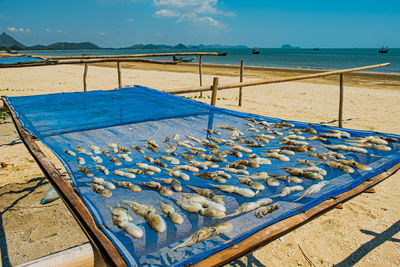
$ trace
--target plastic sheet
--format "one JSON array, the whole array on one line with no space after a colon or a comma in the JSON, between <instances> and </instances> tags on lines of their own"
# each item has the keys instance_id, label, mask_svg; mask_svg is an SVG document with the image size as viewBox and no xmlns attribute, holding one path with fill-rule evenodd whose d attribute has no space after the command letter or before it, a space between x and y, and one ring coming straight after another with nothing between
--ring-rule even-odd
<instances>
[{"instance_id":1,"label":"plastic sheet","mask_svg":"<svg viewBox=\"0 0 400 267\"><path fill-rule=\"evenodd\" d=\"M88 184L92 180L79 171L79 165L76 158L63 152L64 149L74 150L79 145L89 150L91 144L105 149L108 143L113 142L121 146L139 145L154 159L159 157L158 153L152 152L145 148L146 139L150 138L160 145L159 154L166 155L163 151L167 146L161 141L176 134L180 135L180 140L187 140L186 136L192 136L199 139L214 137L228 139L230 131L218 128L219 124L233 126L245 134L241 137L251 141L254 134L244 123L249 123L246 118L278 124L282 120L226 110L140 86L112 91L97 91L7 98L25 128L35 135L53 151L67 168L76 187L98 224L120 251L130 266L145 265L159 266L195 263L237 242L278 221L292 216L310 208L333 196L340 194L357 186L369 178L383 172L399 162L400 142L389 142L390 151L383 151L369 148L367 153L356 153L340 151L347 159L352 159L372 167L372 171L362 171L357 169L351 174L320 164L316 164L329 173L323 178L331 183L318 193L295 201L304 192L295 192L288 196L273 199L281 208L262 218L256 218L253 212L245 213L234 217L215 219L183 211L175 202L183 197L177 193L169 197L161 196L159 192L143 187L143 192L135 193L120 187L112 191L112 197L104 198L94 192ZM144 230L144 237L140 239L133 238L113 224L108 206L114 207L121 200L130 200L154 206L161 215L159 200L172 205L184 219L184 224L174 225L166 216L162 215L167 224L167 230L163 233L158 233L151 229L145 220L131 211L135 223ZM196 177L191 172L185 172L191 176L190 181L181 181L184 188L182 192L193 193L186 185L212 189L216 194L224 196L228 215L241 204L272 196L280 193L283 187L296 185L282 180L277 187L267 186L254 197L250 198L223 192L211 186L214 182ZM136 162L147 162L138 151L131 149L132 162L127 162L121 159L123 166L116 166L104 155L98 155L104 160L101 164L111 171L107 176L95 168L96 163L88 156L77 154L85 159L86 164L96 176L107 180L128 181L136 183L150 181L154 178L169 178L165 171L153 176L139 175L133 179L122 178L111 173L115 170L123 168L136 168ZM214 226L222 222L231 222L234 230L226 234L217 235L195 245L167 252L202 227ZM281 167L307 167L297 163L296 159L318 160L298 151L287 163L271 158L272 164L246 169L252 174L263 171L273 174L287 174ZM339 128L296 122L289 122L295 124L294 128L302 129L312 126L320 135ZM273 149L281 146L279 136L264 147L252 148L252 152L260 156L267 149ZM351 134L351 138L373 135L379 135L375 132L341 129ZM320 141L308 141L319 153L328 151ZM355 139L328 139L324 144L341 144ZM249 188L233 176L226 184ZM302 186L306 188L320 181L303 179ZM270 129L289 135L286 131L292 128L275 128L271 125ZM208 134L204 129L212 129L221 132L220 136ZM220 151L232 149L225 144L220 144ZM227 163L238 160L233 156L226 156ZM178 146L178 153L187 153L184 147ZM394 135L379 134L380 136L400 138ZM303 137L311 137L311 133L302 133ZM184 165L185 160L179 155L177 157ZM202 172L214 171L217 169L210 169ZM166 162L170 169L173 164ZM209 148L205 154L211 154ZM198 147L202 146L191 140ZM249 154L243 153L245 159ZM222 167L225 163L217 163ZM196 160L203 161L196 156Z\"/></svg>"}]
</instances>

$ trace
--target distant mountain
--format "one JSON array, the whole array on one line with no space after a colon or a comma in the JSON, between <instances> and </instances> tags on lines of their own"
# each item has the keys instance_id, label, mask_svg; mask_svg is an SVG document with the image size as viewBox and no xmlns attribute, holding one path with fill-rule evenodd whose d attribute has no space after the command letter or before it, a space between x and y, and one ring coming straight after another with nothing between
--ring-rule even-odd
<instances>
[{"instance_id":1,"label":"distant mountain","mask_svg":"<svg viewBox=\"0 0 400 267\"><path fill-rule=\"evenodd\" d=\"M28 49L35 50L83 50L96 49L100 49L100 47L92 43L88 42L75 43L63 42L56 42L58 43L51 44L47 46L41 45L39 45L28 47Z\"/></svg>"},{"instance_id":2,"label":"distant mountain","mask_svg":"<svg viewBox=\"0 0 400 267\"><path fill-rule=\"evenodd\" d=\"M291 46L290 44L285 44L281 46L281 49L298 49L301 47L296 46L298 47Z\"/></svg>"},{"instance_id":3,"label":"distant mountain","mask_svg":"<svg viewBox=\"0 0 400 267\"><path fill-rule=\"evenodd\" d=\"M17 41L12 37L4 32L0 35L0 47L7 48L12 48L14 49L18 47L19 48L25 48L26 46L21 43Z\"/></svg>"},{"instance_id":4,"label":"distant mountain","mask_svg":"<svg viewBox=\"0 0 400 267\"><path fill-rule=\"evenodd\" d=\"M218 49L225 48L242 49L246 49L250 48L244 45L223 45L219 44L207 45L201 44L197 46L199 47L197 48L204 49Z\"/></svg>"}]
</instances>

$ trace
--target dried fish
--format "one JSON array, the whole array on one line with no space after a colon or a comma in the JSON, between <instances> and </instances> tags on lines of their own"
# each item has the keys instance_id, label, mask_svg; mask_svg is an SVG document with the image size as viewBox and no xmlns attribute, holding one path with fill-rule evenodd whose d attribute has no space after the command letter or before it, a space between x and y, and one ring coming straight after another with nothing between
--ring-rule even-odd
<instances>
[{"instance_id":1,"label":"dried fish","mask_svg":"<svg viewBox=\"0 0 400 267\"><path fill-rule=\"evenodd\" d=\"M314 161L325 165L326 165L332 168L336 168L346 173L354 173L354 169L351 167L347 165L345 165L339 162L335 161Z\"/></svg>"},{"instance_id":2,"label":"dried fish","mask_svg":"<svg viewBox=\"0 0 400 267\"><path fill-rule=\"evenodd\" d=\"M82 154L89 156L91 156L93 153L80 146L77 146L75 149L76 151Z\"/></svg>"},{"instance_id":3,"label":"dried fish","mask_svg":"<svg viewBox=\"0 0 400 267\"><path fill-rule=\"evenodd\" d=\"M199 172L199 169L196 167L189 165L177 165L179 166L175 166L174 168L187 171L192 172Z\"/></svg>"},{"instance_id":4,"label":"dried fish","mask_svg":"<svg viewBox=\"0 0 400 267\"><path fill-rule=\"evenodd\" d=\"M378 136L368 136L361 138L362 137L354 138L356 139L352 142L363 143L372 143L378 145L387 145L388 143L389 142L385 140Z\"/></svg>"},{"instance_id":5,"label":"dried fish","mask_svg":"<svg viewBox=\"0 0 400 267\"><path fill-rule=\"evenodd\" d=\"M130 147L133 149L134 149L140 153L144 153L144 150L139 146L135 146L131 145Z\"/></svg>"},{"instance_id":6,"label":"dried fish","mask_svg":"<svg viewBox=\"0 0 400 267\"><path fill-rule=\"evenodd\" d=\"M314 167L315 165L315 163L306 159L296 159L297 163L309 166L310 167Z\"/></svg>"},{"instance_id":7,"label":"dried fish","mask_svg":"<svg viewBox=\"0 0 400 267\"><path fill-rule=\"evenodd\" d=\"M304 140L306 139L306 137L298 135L289 135L284 138L295 140L301 140L299 141Z\"/></svg>"},{"instance_id":8,"label":"dried fish","mask_svg":"<svg viewBox=\"0 0 400 267\"><path fill-rule=\"evenodd\" d=\"M114 209L110 207L109 208L112 214L112 219L113 223L133 237L139 239L143 237L143 233L142 229L128 219L130 216L127 211L127 210L121 207L118 207Z\"/></svg>"},{"instance_id":9,"label":"dried fish","mask_svg":"<svg viewBox=\"0 0 400 267\"><path fill-rule=\"evenodd\" d=\"M235 150L246 153L252 153L252 150L248 148L242 146L235 143L231 144L229 144L229 148L230 147L234 150Z\"/></svg>"},{"instance_id":10,"label":"dried fish","mask_svg":"<svg viewBox=\"0 0 400 267\"><path fill-rule=\"evenodd\" d=\"M249 172L245 170L238 169L226 167L222 168L221 169L221 170L231 173L235 174L244 175L249 175Z\"/></svg>"},{"instance_id":11,"label":"dried fish","mask_svg":"<svg viewBox=\"0 0 400 267\"><path fill-rule=\"evenodd\" d=\"M142 157L149 162L151 163L155 162L153 161L155 160L148 155L143 155Z\"/></svg>"},{"instance_id":12,"label":"dried fish","mask_svg":"<svg viewBox=\"0 0 400 267\"><path fill-rule=\"evenodd\" d=\"M221 129L234 131L238 129L237 128L232 126L221 125L217 125L217 127Z\"/></svg>"},{"instance_id":13,"label":"dried fish","mask_svg":"<svg viewBox=\"0 0 400 267\"><path fill-rule=\"evenodd\" d=\"M102 150L102 154L107 157L111 156L110 155L109 149L107 148L106 148Z\"/></svg>"},{"instance_id":14,"label":"dried fish","mask_svg":"<svg viewBox=\"0 0 400 267\"><path fill-rule=\"evenodd\" d=\"M202 158L207 161L218 162L226 162L227 160L227 159L219 157L218 157L211 155L206 155Z\"/></svg>"},{"instance_id":15,"label":"dried fish","mask_svg":"<svg viewBox=\"0 0 400 267\"><path fill-rule=\"evenodd\" d=\"M240 177L242 178L238 178L239 182L243 184L248 185L252 188L256 190L264 190L265 188L265 186L257 182L252 181L250 178L244 177Z\"/></svg>"},{"instance_id":16,"label":"dried fish","mask_svg":"<svg viewBox=\"0 0 400 267\"><path fill-rule=\"evenodd\" d=\"M297 201L312 194L314 194L320 192L320 190L329 185L329 182L327 181L321 181L320 183L314 184L305 190L302 196L295 200L296 201Z\"/></svg>"},{"instance_id":17,"label":"dried fish","mask_svg":"<svg viewBox=\"0 0 400 267\"><path fill-rule=\"evenodd\" d=\"M159 233L161 233L165 232L166 228L166 224L164 220L163 220L161 216L155 213L155 208L151 206L149 206L135 202L131 201L127 201L123 200L122 203L127 205L130 206L133 211L137 214L144 217L152 229Z\"/></svg>"},{"instance_id":18,"label":"dried fish","mask_svg":"<svg viewBox=\"0 0 400 267\"><path fill-rule=\"evenodd\" d=\"M195 137L186 135L186 138L190 140L194 141L200 144L202 143L200 139L196 138Z\"/></svg>"},{"instance_id":19,"label":"dried fish","mask_svg":"<svg viewBox=\"0 0 400 267\"><path fill-rule=\"evenodd\" d=\"M175 141L180 139L180 134L174 134L172 138L172 140L174 140Z\"/></svg>"},{"instance_id":20,"label":"dried fish","mask_svg":"<svg viewBox=\"0 0 400 267\"><path fill-rule=\"evenodd\" d=\"M132 178L131 179L136 177L135 174L127 172L120 170L114 170L113 173L115 175L128 178Z\"/></svg>"},{"instance_id":21,"label":"dried fish","mask_svg":"<svg viewBox=\"0 0 400 267\"><path fill-rule=\"evenodd\" d=\"M273 174L269 175L279 180L288 181L288 182L297 183L301 183L304 181L298 177L294 176L280 175L271 175Z\"/></svg>"},{"instance_id":22,"label":"dried fish","mask_svg":"<svg viewBox=\"0 0 400 267\"><path fill-rule=\"evenodd\" d=\"M156 148L159 148L159 145L152 139L148 139L146 140L148 144Z\"/></svg>"},{"instance_id":23,"label":"dried fish","mask_svg":"<svg viewBox=\"0 0 400 267\"><path fill-rule=\"evenodd\" d=\"M139 169L144 169L152 172L159 173L161 172L161 169L155 166L149 165L145 163L138 162L137 164L136 162L136 167L141 168Z\"/></svg>"},{"instance_id":24,"label":"dried fish","mask_svg":"<svg viewBox=\"0 0 400 267\"><path fill-rule=\"evenodd\" d=\"M159 153L158 149L155 147L151 145L147 144L143 146L147 147L146 148L155 153Z\"/></svg>"},{"instance_id":25,"label":"dried fish","mask_svg":"<svg viewBox=\"0 0 400 267\"><path fill-rule=\"evenodd\" d=\"M182 196L189 202L194 202L199 203L203 206L202 207L213 209L214 209L221 212L226 212L226 209L224 205L213 201L205 197L198 194L186 193L181 193Z\"/></svg>"},{"instance_id":26,"label":"dried fish","mask_svg":"<svg viewBox=\"0 0 400 267\"><path fill-rule=\"evenodd\" d=\"M189 160L189 164L191 164L193 166L203 170L207 170L208 168L208 167L205 163L197 161L193 159L191 160Z\"/></svg>"},{"instance_id":27,"label":"dried fish","mask_svg":"<svg viewBox=\"0 0 400 267\"><path fill-rule=\"evenodd\" d=\"M363 142L365 143L355 143L345 142L345 144L347 144L351 145L355 147L362 148L371 148L383 151L391 151L391 147L384 145L376 145L378 144Z\"/></svg>"},{"instance_id":28,"label":"dried fish","mask_svg":"<svg viewBox=\"0 0 400 267\"><path fill-rule=\"evenodd\" d=\"M77 157L78 164L83 165L86 163L85 159L81 157Z\"/></svg>"},{"instance_id":29,"label":"dried fish","mask_svg":"<svg viewBox=\"0 0 400 267\"><path fill-rule=\"evenodd\" d=\"M161 159L163 159L163 160L171 162L171 164L175 164L174 165L180 164L180 163L179 159L172 157L173 156L168 156L160 155Z\"/></svg>"},{"instance_id":30,"label":"dried fish","mask_svg":"<svg viewBox=\"0 0 400 267\"><path fill-rule=\"evenodd\" d=\"M170 218L171 221L175 224L182 224L184 220L182 216L176 212L175 213L175 209L172 206L162 202L160 202L160 205L162 213Z\"/></svg>"},{"instance_id":31,"label":"dried fish","mask_svg":"<svg viewBox=\"0 0 400 267\"><path fill-rule=\"evenodd\" d=\"M272 196L270 197L283 197L287 196L293 192L302 191L304 190L303 186L298 185L296 186L288 187L284 187L281 192L280 194Z\"/></svg>"},{"instance_id":32,"label":"dried fish","mask_svg":"<svg viewBox=\"0 0 400 267\"><path fill-rule=\"evenodd\" d=\"M149 171L145 170L147 171L136 169L125 168L121 170L126 171L133 174L146 175L153 175L156 173Z\"/></svg>"},{"instance_id":33,"label":"dried fish","mask_svg":"<svg viewBox=\"0 0 400 267\"><path fill-rule=\"evenodd\" d=\"M118 185L118 186L126 188L132 191L133 192L141 192L142 190L142 189L139 185L129 182L123 181L119 181L113 180L112 182Z\"/></svg>"},{"instance_id":34,"label":"dried fish","mask_svg":"<svg viewBox=\"0 0 400 267\"><path fill-rule=\"evenodd\" d=\"M315 172L303 171L302 169L298 168L282 167L283 170L292 175L308 179L315 180L323 180L323 176L320 174Z\"/></svg>"},{"instance_id":35,"label":"dried fish","mask_svg":"<svg viewBox=\"0 0 400 267\"><path fill-rule=\"evenodd\" d=\"M210 129L204 129L206 132L210 134L221 135L221 133L219 131Z\"/></svg>"},{"instance_id":36,"label":"dried fish","mask_svg":"<svg viewBox=\"0 0 400 267\"><path fill-rule=\"evenodd\" d=\"M182 187L181 183L177 180L172 178L160 179L162 178L153 178L155 179L163 182L163 183L171 185L172 189L177 192L181 192L182 191Z\"/></svg>"},{"instance_id":37,"label":"dried fish","mask_svg":"<svg viewBox=\"0 0 400 267\"><path fill-rule=\"evenodd\" d=\"M233 230L233 226L232 224L228 222L224 222L217 225L213 227L203 227L201 228L193 234L182 243L166 251L165 253L167 253L171 251L185 247L194 245L195 244L203 241L215 235L222 234L226 234Z\"/></svg>"},{"instance_id":38,"label":"dried fish","mask_svg":"<svg viewBox=\"0 0 400 267\"><path fill-rule=\"evenodd\" d=\"M365 171L369 171L373 169L369 166L368 165L357 162L354 160L335 160L338 162L345 165L357 168L357 169Z\"/></svg>"},{"instance_id":39,"label":"dried fish","mask_svg":"<svg viewBox=\"0 0 400 267\"><path fill-rule=\"evenodd\" d=\"M280 154L276 152L271 152L273 153L261 153L261 155L265 156L265 157L277 159L281 161L286 161L284 162L290 161L290 158L284 155Z\"/></svg>"},{"instance_id":40,"label":"dried fish","mask_svg":"<svg viewBox=\"0 0 400 267\"><path fill-rule=\"evenodd\" d=\"M211 189L201 188L189 185L187 185L187 186L198 194L202 196L206 197L217 203L224 205L225 205L225 202L221 195L216 195Z\"/></svg>"},{"instance_id":41,"label":"dried fish","mask_svg":"<svg viewBox=\"0 0 400 267\"><path fill-rule=\"evenodd\" d=\"M164 143L166 143L170 141L170 137L167 137L163 140L161 141Z\"/></svg>"},{"instance_id":42,"label":"dried fish","mask_svg":"<svg viewBox=\"0 0 400 267\"><path fill-rule=\"evenodd\" d=\"M89 167L85 166L80 166L79 168L80 172L81 172L88 177L94 177L94 175L92 171L91 171Z\"/></svg>"},{"instance_id":43,"label":"dried fish","mask_svg":"<svg viewBox=\"0 0 400 267\"><path fill-rule=\"evenodd\" d=\"M108 143L108 145L107 143L108 147L112 148L114 153L115 153L115 154L119 152L118 145L115 143Z\"/></svg>"},{"instance_id":44,"label":"dried fish","mask_svg":"<svg viewBox=\"0 0 400 267\"><path fill-rule=\"evenodd\" d=\"M122 165L122 162L118 159L114 157L110 157L112 158L108 159L116 165Z\"/></svg>"},{"instance_id":45,"label":"dried fish","mask_svg":"<svg viewBox=\"0 0 400 267\"><path fill-rule=\"evenodd\" d=\"M65 149L62 151L70 155L75 157L76 155L76 153L68 149Z\"/></svg>"},{"instance_id":46,"label":"dried fish","mask_svg":"<svg viewBox=\"0 0 400 267\"><path fill-rule=\"evenodd\" d=\"M179 147L180 146L190 149L194 146L193 144L187 141L176 141L176 143Z\"/></svg>"},{"instance_id":47,"label":"dried fish","mask_svg":"<svg viewBox=\"0 0 400 267\"><path fill-rule=\"evenodd\" d=\"M167 166L167 164L161 161L160 158L156 158L158 159L155 159L153 163L156 165L161 166L159 167L166 168Z\"/></svg>"},{"instance_id":48,"label":"dried fish","mask_svg":"<svg viewBox=\"0 0 400 267\"><path fill-rule=\"evenodd\" d=\"M254 213L255 217L260 218L261 218L270 213L278 209L279 209L279 204L275 203L271 204L267 206L264 206L257 209Z\"/></svg>"},{"instance_id":49,"label":"dried fish","mask_svg":"<svg viewBox=\"0 0 400 267\"><path fill-rule=\"evenodd\" d=\"M384 136L376 136L388 142L398 142L398 139L396 138Z\"/></svg>"},{"instance_id":50,"label":"dried fish","mask_svg":"<svg viewBox=\"0 0 400 267\"><path fill-rule=\"evenodd\" d=\"M229 193L233 193L246 197L254 197L257 193L258 195L258 189L257 192L255 192L250 189L246 188L243 188L231 185L218 185L210 184L210 185L215 187L222 191Z\"/></svg>"},{"instance_id":51,"label":"dried fish","mask_svg":"<svg viewBox=\"0 0 400 267\"><path fill-rule=\"evenodd\" d=\"M168 172L167 174L172 177L178 178L184 181L188 181L190 180L190 176L189 175L185 173L180 170L174 169L169 169L165 168Z\"/></svg>"},{"instance_id":52,"label":"dried fish","mask_svg":"<svg viewBox=\"0 0 400 267\"><path fill-rule=\"evenodd\" d=\"M101 151L99 147L94 145L90 145L89 148L94 151L92 152L95 154L101 154Z\"/></svg>"},{"instance_id":53,"label":"dried fish","mask_svg":"<svg viewBox=\"0 0 400 267\"><path fill-rule=\"evenodd\" d=\"M226 183L226 179L220 176L219 176L213 172L207 172L203 173L194 173L194 176L201 177L199 178L210 180L219 183Z\"/></svg>"},{"instance_id":54,"label":"dried fish","mask_svg":"<svg viewBox=\"0 0 400 267\"><path fill-rule=\"evenodd\" d=\"M109 170L105 167L101 165L95 165L95 168L100 171L104 173L103 174L107 175L109 174Z\"/></svg>"},{"instance_id":55,"label":"dried fish","mask_svg":"<svg viewBox=\"0 0 400 267\"><path fill-rule=\"evenodd\" d=\"M240 214L249 212L261 207L269 205L273 203L273 200L269 198L264 198L253 202L247 202L242 204L237 208L233 211L233 213L226 216L227 217L231 217L236 216Z\"/></svg>"},{"instance_id":56,"label":"dried fish","mask_svg":"<svg viewBox=\"0 0 400 267\"><path fill-rule=\"evenodd\" d=\"M112 192L109 190L105 188L104 187L104 186L97 184L87 184L90 185L93 191L100 195L104 197L108 197L107 198L112 196Z\"/></svg>"},{"instance_id":57,"label":"dried fish","mask_svg":"<svg viewBox=\"0 0 400 267\"><path fill-rule=\"evenodd\" d=\"M98 163L102 163L103 161L103 159L99 156L93 156L92 154L91 158L94 162Z\"/></svg>"},{"instance_id":58,"label":"dried fish","mask_svg":"<svg viewBox=\"0 0 400 267\"><path fill-rule=\"evenodd\" d=\"M103 178L93 177L92 181L93 183L101 185L108 189L113 190L116 188L114 184L108 181L105 181Z\"/></svg>"},{"instance_id":59,"label":"dried fish","mask_svg":"<svg viewBox=\"0 0 400 267\"><path fill-rule=\"evenodd\" d=\"M132 153L131 152L129 148L130 147L119 147L119 150L124 153L128 155Z\"/></svg>"}]
</instances>

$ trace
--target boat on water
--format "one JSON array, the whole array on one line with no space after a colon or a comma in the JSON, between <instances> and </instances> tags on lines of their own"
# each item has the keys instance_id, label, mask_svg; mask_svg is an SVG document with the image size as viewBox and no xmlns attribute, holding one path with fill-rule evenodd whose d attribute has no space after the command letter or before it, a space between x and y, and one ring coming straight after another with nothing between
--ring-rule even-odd
<instances>
[{"instance_id":1,"label":"boat on water","mask_svg":"<svg viewBox=\"0 0 400 267\"><path fill-rule=\"evenodd\" d=\"M181 57L177 58L176 56L173 56L173 61L186 62L191 62L195 60L195 58L193 57L189 58Z\"/></svg>"},{"instance_id":2,"label":"boat on water","mask_svg":"<svg viewBox=\"0 0 400 267\"><path fill-rule=\"evenodd\" d=\"M378 53L388 53L389 50L388 47L386 47L382 46L378 51Z\"/></svg>"},{"instance_id":3,"label":"boat on water","mask_svg":"<svg viewBox=\"0 0 400 267\"><path fill-rule=\"evenodd\" d=\"M315 51L319 51L321 49L319 48L314 48L313 50Z\"/></svg>"},{"instance_id":4,"label":"boat on water","mask_svg":"<svg viewBox=\"0 0 400 267\"><path fill-rule=\"evenodd\" d=\"M259 54L260 52L258 48L254 47L252 51L252 54Z\"/></svg>"}]
</instances>

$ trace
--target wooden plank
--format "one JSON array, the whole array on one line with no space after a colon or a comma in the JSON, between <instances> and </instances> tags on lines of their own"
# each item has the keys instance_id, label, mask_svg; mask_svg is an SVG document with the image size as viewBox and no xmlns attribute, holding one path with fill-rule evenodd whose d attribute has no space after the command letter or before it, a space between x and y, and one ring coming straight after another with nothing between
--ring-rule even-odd
<instances>
[{"instance_id":1,"label":"wooden plank","mask_svg":"<svg viewBox=\"0 0 400 267\"><path fill-rule=\"evenodd\" d=\"M84 66L83 82L83 86L85 93L87 90L87 83L86 81L87 77L88 65L86 62Z\"/></svg>"},{"instance_id":2,"label":"wooden plank","mask_svg":"<svg viewBox=\"0 0 400 267\"><path fill-rule=\"evenodd\" d=\"M218 77L214 77L213 84L212 92L211 101L211 105L214 106L216 105L216 101L218 88Z\"/></svg>"},{"instance_id":3,"label":"wooden plank","mask_svg":"<svg viewBox=\"0 0 400 267\"><path fill-rule=\"evenodd\" d=\"M300 214L285 219L263 229L242 241L236 244L230 244L231 247L218 252L203 260L193 265L196 267L202 266L206 267L217 266L222 266L234 260L246 255L259 248L267 244L293 230L316 218L332 209L337 205L345 202L349 200L381 182L400 169L400 162L385 172L383 172L363 183L355 188L319 204L308 210Z\"/></svg>"},{"instance_id":4,"label":"wooden plank","mask_svg":"<svg viewBox=\"0 0 400 267\"><path fill-rule=\"evenodd\" d=\"M343 79L343 74L340 74L339 77L340 77L339 82L339 109L338 126L342 128L343 126L343 101L344 96Z\"/></svg>"},{"instance_id":5,"label":"wooden plank","mask_svg":"<svg viewBox=\"0 0 400 267\"><path fill-rule=\"evenodd\" d=\"M269 79L254 81L234 83L227 84L223 84L219 85L218 90L230 89L235 88L242 87L246 87L258 85L277 83L284 82L300 80L326 76L352 72L366 70L383 67L390 65L390 63L382 63L384 64L371 65L362 67L330 71L312 74L301 75L288 77L285 78ZM200 87L194 87L182 88L174 90L169 90L168 93L175 94L190 93L203 91L211 91L213 87L209 86L204 86Z\"/></svg>"},{"instance_id":6,"label":"wooden plank","mask_svg":"<svg viewBox=\"0 0 400 267\"><path fill-rule=\"evenodd\" d=\"M240 82L243 82L243 78L244 66L244 60L241 60L240 69ZM242 87L239 87L239 106L242 106Z\"/></svg>"},{"instance_id":7,"label":"wooden plank","mask_svg":"<svg viewBox=\"0 0 400 267\"><path fill-rule=\"evenodd\" d=\"M103 59L110 58L119 59L128 58L149 57L159 57L186 56L198 56L202 55L209 56L217 56L220 54L216 52L186 52L184 53L162 53L142 54L120 55L95 55L73 56L51 56L46 59L53 60L78 59Z\"/></svg>"},{"instance_id":8,"label":"wooden plank","mask_svg":"<svg viewBox=\"0 0 400 267\"><path fill-rule=\"evenodd\" d=\"M92 215L85 205L80 197L69 184L66 180L63 179L60 173L56 168L40 149L31 135L23 128L16 115L5 98L1 98L7 108L16 127L18 134L30 153L37 163L51 184L59 195L79 224L87 236L89 240L102 257L107 265L114 266L127 266L125 261L114 245L101 230L97 225Z\"/></svg>"},{"instance_id":9,"label":"wooden plank","mask_svg":"<svg viewBox=\"0 0 400 267\"><path fill-rule=\"evenodd\" d=\"M119 88L123 87L121 85L122 82L121 81L121 70L120 61L117 61L117 65L118 81L118 88Z\"/></svg>"},{"instance_id":10,"label":"wooden plank","mask_svg":"<svg viewBox=\"0 0 400 267\"><path fill-rule=\"evenodd\" d=\"M202 80L202 55L200 55L199 58L199 72L200 86L201 86L203 85ZM202 92L200 92L200 97L202 97Z\"/></svg>"}]
</instances>

